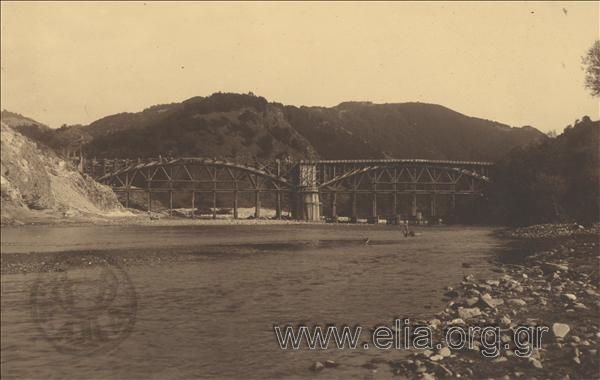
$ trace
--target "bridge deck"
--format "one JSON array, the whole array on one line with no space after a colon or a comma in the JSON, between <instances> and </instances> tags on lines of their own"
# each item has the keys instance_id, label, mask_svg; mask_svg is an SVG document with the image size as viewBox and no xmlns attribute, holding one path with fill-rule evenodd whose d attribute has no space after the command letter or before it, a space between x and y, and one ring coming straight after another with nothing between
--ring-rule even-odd
<instances>
[{"instance_id":1,"label":"bridge deck","mask_svg":"<svg viewBox=\"0 0 600 380\"><path fill-rule=\"evenodd\" d=\"M352 159L348 160L300 160L299 163L306 164L363 164L361 163L370 164L386 164L403 163L434 164L457 165L491 166L494 166L493 162L466 161L454 160L442 160L420 159Z\"/></svg>"}]
</instances>

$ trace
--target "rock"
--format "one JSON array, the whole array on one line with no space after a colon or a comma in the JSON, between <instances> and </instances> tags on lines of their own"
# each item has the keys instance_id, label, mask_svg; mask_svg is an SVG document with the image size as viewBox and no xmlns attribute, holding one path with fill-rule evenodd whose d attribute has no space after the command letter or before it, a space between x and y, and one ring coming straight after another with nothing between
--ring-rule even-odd
<instances>
[{"instance_id":1,"label":"rock","mask_svg":"<svg viewBox=\"0 0 600 380\"><path fill-rule=\"evenodd\" d=\"M505 357L501 356L491 361L494 363L499 363L508 361L509 360Z\"/></svg>"},{"instance_id":2,"label":"rock","mask_svg":"<svg viewBox=\"0 0 600 380\"><path fill-rule=\"evenodd\" d=\"M470 274L464 277L464 281L470 282L474 282L475 280L474 276L472 275L474 274Z\"/></svg>"},{"instance_id":3,"label":"rock","mask_svg":"<svg viewBox=\"0 0 600 380\"><path fill-rule=\"evenodd\" d=\"M464 320L461 318L456 318L448 322L448 325L464 325L466 324Z\"/></svg>"},{"instance_id":4,"label":"rock","mask_svg":"<svg viewBox=\"0 0 600 380\"><path fill-rule=\"evenodd\" d=\"M481 310L477 307L470 308L466 308L460 307L458 310L458 314L461 319L465 320L473 318L481 315Z\"/></svg>"},{"instance_id":5,"label":"rock","mask_svg":"<svg viewBox=\"0 0 600 380\"><path fill-rule=\"evenodd\" d=\"M435 376L429 373L424 373L421 375L421 379L426 380L434 380L436 379Z\"/></svg>"},{"instance_id":6,"label":"rock","mask_svg":"<svg viewBox=\"0 0 600 380\"><path fill-rule=\"evenodd\" d=\"M505 315L501 317L499 321L502 328L503 327L509 327L512 322L510 318L506 315Z\"/></svg>"},{"instance_id":7,"label":"rock","mask_svg":"<svg viewBox=\"0 0 600 380\"><path fill-rule=\"evenodd\" d=\"M570 293L567 293L563 294L563 297L570 301L576 301L577 299L576 295Z\"/></svg>"},{"instance_id":8,"label":"rock","mask_svg":"<svg viewBox=\"0 0 600 380\"><path fill-rule=\"evenodd\" d=\"M311 370L317 372L318 372L324 369L325 368L324 364L318 361L311 366Z\"/></svg>"},{"instance_id":9,"label":"rock","mask_svg":"<svg viewBox=\"0 0 600 380\"><path fill-rule=\"evenodd\" d=\"M552 329L553 335L557 338L563 338L567 335L570 330L570 326L566 324L560 323L555 323L552 325Z\"/></svg>"},{"instance_id":10,"label":"rock","mask_svg":"<svg viewBox=\"0 0 600 380\"><path fill-rule=\"evenodd\" d=\"M475 305L479 302L479 299L476 297L470 297L466 299L465 300L465 305L469 307L471 307Z\"/></svg>"},{"instance_id":11,"label":"rock","mask_svg":"<svg viewBox=\"0 0 600 380\"><path fill-rule=\"evenodd\" d=\"M540 264L540 266L542 270L545 274L551 274L558 271L565 272L569 271L567 270L569 269L567 265L561 264L557 264L545 262Z\"/></svg>"},{"instance_id":12,"label":"rock","mask_svg":"<svg viewBox=\"0 0 600 380\"><path fill-rule=\"evenodd\" d=\"M493 287L498 287L500 285L500 281L496 280L486 280L485 283L486 284Z\"/></svg>"},{"instance_id":13,"label":"rock","mask_svg":"<svg viewBox=\"0 0 600 380\"><path fill-rule=\"evenodd\" d=\"M525 290L524 289L521 285L518 284L516 285L511 289L515 292L520 293L521 293Z\"/></svg>"},{"instance_id":14,"label":"rock","mask_svg":"<svg viewBox=\"0 0 600 380\"><path fill-rule=\"evenodd\" d=\"M428 321L428 325L433 329L435 330L441 325L441 321L439 319L435 318Z\"/></svg>"},{"instance_id":15,"label":"rock","mask_svg":"<svg viewBox=\"0 0 600 380\"><path fill-rule=\"evenodd\" d=\"M432 361L439 361L443 359L443 356L442 356L438 354L434 355L428 358Z\"/></svg>"},{"instance_id":16,"label":"rock","mask_svg":"<svg viewBox=\"0 0 600 380\"><path fill-rule=\"evenodd\" d=\"M433 351L427 349L423 351L422 354L423 355L428 358L432 356L433 355Z\"/></svg>"},{"instance_id":17,"label":"rock","mask_svg":"<svg viewBox=\"0 0 600 380\"><path fill-rule=\"evenodd\" d=\"M449 357L451 354L450 348L444 347L438 351L438 354L442 356L443 357Z\"/></svg>"},{"instance_id":18,"label":"rock","mask_svg":"<svg viewBox=\"0 0 600 380\"><path fill-rule=\"evenodd\" d=\"M480 303L485 307L490 307L488 308L494 309L503 304L505 300L499 299L495 299L491 297L492 296L486 293L486 294L481 295L480 299Z\"/></svg>"},{"instance_id":19,"label":"rock","mask_svg":"<svg viewBox=\"0 0 600 380\"><path fill-rule=\"evenodd\" d=\"M586 289L585 292L587 295L592 296L600 296L600 294L594 290L592 289Z\"/></svg>"},{"instance_id":20,"label":"rock","mask_svg":"<svg viewBox=\"0 0 600 380\"><path fill-rule=\"evenodd\" d=\"M324 363L325 367L330 368L334 368L338 366L338 365L335 361L331 360L326 360Z\"/></svg>"},{"instance_id":21,"label":"rock","mask_svg":"<svg viewBox=\"0 0 600 380\"><path fill-rule=\"evenodd\" d=\"M529 358L528 360L530 364L534 367L538 369L542 369L543 367L542 363L538 360L534 358Z\"/></svg>"},{"instance_id":22,"label":"rock","mask_svg":"<svg viewBox=\"0 0 600 380\"><path fill-rule=\"evenodd\" d=\"M504 274L500 279L500 281L505 282L511 281L513 280L511 276L507 274Z\"/></svg>"},{"instance_id":23,"label":"rock","mask_svg":"<svg viewBox=\"0 0 600 380\"><path fill-rule=\"evenodd\" d=\"M518 298L514 299L510 299L508 300L508 304L514 306L525 306L526 304L526 303L523 299L519 299Z\"/></svg>"}]
</instances>

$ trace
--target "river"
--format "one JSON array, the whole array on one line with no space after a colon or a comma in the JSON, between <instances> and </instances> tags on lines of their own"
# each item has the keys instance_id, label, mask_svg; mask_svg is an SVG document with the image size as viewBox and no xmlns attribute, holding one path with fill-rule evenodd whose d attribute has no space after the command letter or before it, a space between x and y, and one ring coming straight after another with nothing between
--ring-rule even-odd
<instances>
[{"instance_id":1,"label":"river","mask_svg":"<svg viewBox=\"0 0 600 380\"><path fill-rule=\"evenodd\" d=\"M2 258L29 252L52 252L94 250L115 256L127 251L165 257L187 250L194 254L182 260L143 261L125 267L137 295L137 317L131 334L111 351L92 356L73 356L58 352L44 339L31 316L31 289L39 273L2 274L2 324L1 345L3 378L198 378L269 378L314 376L309 368L314 361L335 360L341 367L328 376L363 378L369 371L359 366L374 356L389 358L405 354L397 350L381 351L371 349L283 350L278 347L273 325L362 325L364 330L360 341L367 341L369 328L381 324L391 325L395 317L425 318L442 309L444 287L460 282L464 275L475 272L479 277L494 276L492 259L505 242L492 234L492 229L484 227L418 227L416 237L404 238L397 226L345 225L203 225L168 227L144 226L71 226L2 228Z\"/></svg>"}]
</instances>

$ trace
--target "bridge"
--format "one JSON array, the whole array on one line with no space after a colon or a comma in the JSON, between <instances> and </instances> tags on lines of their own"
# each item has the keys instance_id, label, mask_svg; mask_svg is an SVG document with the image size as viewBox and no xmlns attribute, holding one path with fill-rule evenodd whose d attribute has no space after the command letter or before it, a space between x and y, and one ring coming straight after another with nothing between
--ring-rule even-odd
<instances>
[{"instance_id":1,"label":"bridge","mask_svg":"<svg viewBox=\"0 0 600 380\"><path fill-rule=\"evenodd\" d=\"M379 218L401 215L405 218L436 218L453 213L456 206L457 197L480 198L486 186L490 181L489 170L494 164L487 162L411 159L340 160L279 160L263 163L241 163L233 161L193 157L167 158L160 157L142 160L110 159L85 161L79 166L83 171L100 182L112 187L116 193L124 195L124 203L128 208L131 194L137 192L146 193L148 211L152 210L152 196L168 197L169 211L173 209L173 194L188 194L191 209L196 210L200 200L211 203L212 217L216 218L217 203L227 202L233 212L233 218L237 218L241 197L245 202L250 197L255 209L255 218L261 217L261 203L263 199L274 207L276 218L282 218L284 208L297 220L318 221L325 217L334 220L344 215L355 222L362 216L375 221Z\"/></svg>"}]
</instances>

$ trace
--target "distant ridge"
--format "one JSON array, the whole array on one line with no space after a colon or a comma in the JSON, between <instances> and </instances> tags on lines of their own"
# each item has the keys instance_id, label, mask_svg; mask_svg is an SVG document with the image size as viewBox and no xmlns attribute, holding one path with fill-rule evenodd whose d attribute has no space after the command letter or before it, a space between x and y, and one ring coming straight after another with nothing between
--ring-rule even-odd
<instances>
[{"instance_id":1,"label":"distant ridge","mask_svg":"<svg viewBox=\"0 0 600 380\"><path fill-rule=\"evenodd\" d=\"M253 94L216 93L206 97L194 97L182 102L152 106L140 112L109 115L84 126L69 126L54 130L43 129L34 137L30 131L23 132L59 150L64 148L78 149L81 145L86 156L135 158L161 155L231 158L239 160L262 160L288 156L295 158L313 159L417 158L430 159L481 161L495 161L503 157L513 148L543 141L548 137L533 127L513 128L505 124L464 115L440 105L414 102L379 104L366 101L345 102L333 107L296 107L268 101L264 98Z\"/></svg>"}]
</instances>

